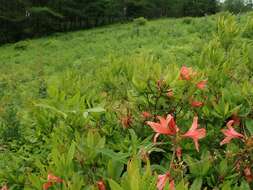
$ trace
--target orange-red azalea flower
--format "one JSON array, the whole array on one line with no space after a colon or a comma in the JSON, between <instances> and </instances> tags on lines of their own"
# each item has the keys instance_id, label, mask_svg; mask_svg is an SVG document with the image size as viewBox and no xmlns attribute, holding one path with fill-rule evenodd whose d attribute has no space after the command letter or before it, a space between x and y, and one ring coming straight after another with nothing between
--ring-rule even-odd
<instances>
[{"instance_id":1,"label":"orange-red azalea flower","mask_svg":"<svg viewBox=\"0 0 253 190\"><path fill-rule=\"evenodd\" d=\"M180 71L180 79L185 80L190 80L191 78L191 68L185 67L187 66L182 66L181 70Z\"/></svg>"},{"instance_id":2,"label":"orange-red azalea flower","mask_svg":"<svg viewBox=\"0 0 253 190\"><path fill-rule=\"evenodd\" d=\"M177 147L176 151L176 155L179 160L181 160L182 156L182 148L181 147Z\"/></svg>"},{"instance_id":3,"label":"orange-red azalea flower","mask_svg":"<svg viewBox=\"0 0 253 190\"><path fill-rule=\"evenodd\" d=\"M152 116L152 114L148 112L145 111L141 113L141 116L145 119L151 118Z\"/></svg>"},{"instance_id":4,"label":"orange-red azalea flower","mask_svg":"<svg viewBox=\"0 0 253 190\"><path fill-rule=\"evenodd\" d=\"M191 128L183 135L181 136L188 138L192 138L194 142L196 150L199 152L199 145L198 140L204 138L206 135L206 130L204 128L198 129L197 130L198 126L198 118L196 115L193 119L193 122Z\"/></svg>"},{"instance_id":5,"label":"orange-red azalea flower","mask_svg":"<svg viewBox=\"0 0 253 190\"><path fill-rule=\"evenodd\" d=\"M63 181L64 180L59 177L55 176L51 173L49 173L47 178L48 180L48 181L56 183L62 183Z\"/></svg>"},{"instance_id":6,"label":"orange-red azalea flower","mask_svg":"<svg viewBox=\"0 0 253 190\"><path fill-rule=\"evenodd\" d=\"M7 185L5 185L0 189L3 190L8 190L8 189Z\"/></svg>"},{"instance_id":7,"label":"orange-red azalea flower","mask_svg":"<svg viewBox=\"0 0 253 190\"><path fill-rule=\"evenodd\" d=\"M169 97L173 97L174 94L172 89L171 89L167 90L166 96L167 95Z\"/></svg>"},{"instance_id":8,"label":"orange-red azalea flower","mask_svg":"<svg viewBox=\"0 0 253 190\"><path fill-rule=\"evenodd\" d=\"M244 175L247 181L247 182L251 183L253 180L253 175L251 171L251 169L248 165L244 170Z\"/></svg>"},{"instance_id":9,"label":"orange-red azalea flower","mask_svg":"<svg viewBox=\"0 0 253 190\"><path fill-rule=\"evenodd\" d=\"M227 124L228 129L223 129L222 132L226 137L225 136L224 140L219 144L222 145L229 143L233 138L238 138L240 139L245 137L241 134L235 131L233 127L232 127L234 123L234 120L230 120Z\"/></svg>"},{"instance_id":10,"label":"orange-red azalea flower","mask_svg":"<svg viewBox=\"0 0 253 190\"><path fill-rule=\"evenodd\" d=\"M206 87L207 81L208 80L204 80L199 82L198 82L196 86L197 86L197 88L202 90Z\"/></svg>"},{"instance_id":11,"label":"orange-red azalea flower","mask_svg":"<svg viewBox=\"0 0 253 190\"><path fill-rule=\"evenodd\" d=\"M53 183L62 183L65 181L59 177L56 176L51 173L48 173L47 180L47 182L43 184L43 190L47 190L49 188L55 184Z\"/></svg>"},{"instance_id":12,"label":"orange-red azalea flower","mask_svg":"<svg viewBox=\"0 0 253 190\"><path fill-rule=\"evenodd\" d=\"M129 128L130 127L132 123L132 119L131 115L128 115L121 118L121 123L124 128Z\"/></svg>"},{"instance_id":13,"label":"orange-red azalea flower","mask_svg":"<svg viewBox=\"0 0 253 190\"><path fill-rule=\"evenodd\" d=\"M97 182L98 189L101 190L106 190L106 188L105 184L103 180L101 180Z\"/></svg>"},{"instance_id":14,"label":"orange-red azalea flower","mask_svg":"<svg viewBox=\"0 0 253 190\"><path fill-rule=\"evenodd\" d=\"M193 74L192 69L191 67L182 66L180 71L180 75L179 79L184 80L191 80L191 78Z\"/></svg>"},{"instance_id":15,"label":"orange-red azalea flower","mask_svg":"<svg viewBox=\"0 0 253 190\"><path fill-rule=\"evenodd\" d=\"M158 175L157 184L157 189L160 190L164 190L164 188L167 182L169 182L170 190L174 190L175 188L174 181L175 180L171 179L170 174L168 171L166 174L162 175Z\"/></svg>"},{"instance_id":16,"label":"orange-red azalea flower","mask_svg":"<svg viewBox=\"0 0 253 190\"><path fill-rule=\"evenodd\" d=\"M157 133L154 138L154 142L156 142L156 140L160 134L169 135L175 135L179 130L174 120L174 117L170 114L168 114L168 116L166 118L159 116L156 117L159 119L159 123L149 121L145 123L148 125Z\"/></svg>"},{"instance_id":17,"label":"orange-red azalea flower","mask_svg":"<svg viewBox=\"0 0 253 190\"><path fill-rule=\"evenodd\" d=\"M191 104L192 107L197 107L195 108L201 107L205 104L204 103L199 101L192 101Z\"/></svg>"},{"instance_id":18,"label":"orange-red azalea flower","mask_svg":"<svg viewBox=\"0 0 253 190\"><path fill-rule=\"evenodd\" d=\"M47 182L43 184L43 190L49 190L47 189L51 187L52 185L53 187L53 182Z\"/></svg>"}]
</instances>

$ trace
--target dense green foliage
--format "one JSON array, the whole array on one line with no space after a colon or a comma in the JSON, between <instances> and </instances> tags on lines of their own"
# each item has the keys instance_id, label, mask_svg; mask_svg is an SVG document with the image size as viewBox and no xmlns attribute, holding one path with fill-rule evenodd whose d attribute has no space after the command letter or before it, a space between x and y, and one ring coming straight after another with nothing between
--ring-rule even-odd
<instances>
[{"instance_id":1,"label":"dense green foliage","mask_svg":"<svg viewBox=\"0 0 253 190\"><path fill-rule=\"evenodd\" d=\"M136 19L133 23L115 25L89 30L57 35L34 40L28 40L0 47L0 187L6 185L12 190L40 190L44 184L53 183L49 189L88 190L102 190L101 183L105 184L108 190L156 190L157 176L169 171L177 190L221 189L244 190L252 190L253 142L253 77L253 32L252 13L234 17L228 13L221 13L213 16L198 18L164 19L153 21L147 21L143 18ZM180 130L176 137L161 135L156 143L151 142L155 133L145 121L157 121L155 116L172 114ZM192 124L192 118L197 115L199 119L199 128L206 130L206 137L199 140L200 152L196 151L193 143L190 139L182 138L181 134L186 132ZM235 130L244 135L243 139L233 139L228 145L219 146L224 137L220 129L226 129L226 123L232 119L236 120ZM193 68L194 77L190 80L179 80L180 70L183 65ZM195 84L203 80L209 80L204 90L197 89ZM182 156L175 157L175 146L182 147ZM192 100L200 101L205 104L200 107L192 107ZM151 113L151 118L143 118L143 111Z\"/></svg>"}]
</instances>

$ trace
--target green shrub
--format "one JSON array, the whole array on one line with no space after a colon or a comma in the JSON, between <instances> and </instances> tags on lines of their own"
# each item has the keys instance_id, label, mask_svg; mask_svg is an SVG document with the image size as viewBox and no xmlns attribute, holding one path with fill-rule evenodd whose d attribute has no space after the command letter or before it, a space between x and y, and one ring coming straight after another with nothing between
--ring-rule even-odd
<instances>
[{"instance_id":1,"label":"green shrub","mask_svg":"<svg viewBox=\"0 0 253 190\"><path fill-rule=\"evenodd\" d=\"M135 18L133 21L136 26L143 26L147 24L148 20L143 17L138 17L140 18Z\"/></svg>"},{"instance_id":2,"label":"green shrub","mask_svg":"<svg viewBox=\"0 0 253 190\"><path fill-rule=\"evenodd\" d=\"M184 18L182 21L182 23L187 24L191 24L192 22L192 18L188 17Z\"/></svg>"},{"instance_id":3,"label":"green shrub","mask_svg":"<svg viewBox=\"0 0 253 190\"><path fill-rule=\"evenodd\" d=\"M244 28L243 27L242 36L248 38L252 38L253 36L253 20L251 16L250 18L248 18L247 22Z\"/></svg>"},{"instance_id":4,"label":"green shrub","mask_svg":"<svg viewBox=\"0 0 253 190\"><path fill-rule=\"evenodd\" d=\"M226 50L230 47L231 47L236 38L237 36L238 38L239 32L240 30L236 21L235 15L225 14L225 16L221 16L218 18L217 25L217 35L222 45Z\"/></svg>"}]
</instances>

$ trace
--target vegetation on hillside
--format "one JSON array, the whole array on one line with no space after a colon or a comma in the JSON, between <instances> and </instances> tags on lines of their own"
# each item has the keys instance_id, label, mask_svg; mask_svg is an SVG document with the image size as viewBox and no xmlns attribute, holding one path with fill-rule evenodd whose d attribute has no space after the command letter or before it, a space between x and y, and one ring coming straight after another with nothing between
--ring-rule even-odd
<instances>
[{"instance_id":1,"label":"vegetation on hillside","mask_svg":"<svg viewBox=\"0 0 253 190\"><path fill-rule=\"evenodd\" d=\"M227 0L223 3L217 0L134 0L53 0L0 0L0 44L8 42L12 42L31 37L45 36L54 32L63 32L72 30L85 29L118 22L130 21L135 18L142 17L149 19L165 17L202 16L216 13L221 10L227 10L237 14L252 9L252 0Z\"/></svg>"},{"instance_id":2,"label":"vegetation on hillside","mask_svg":"<svg viewBox=\"0 0 253 190\"><path fill-rule=\"evenodd\" d=\"M152 190L175 189L179 190L190 189L218 189L249 190L253 188L253 151L253 90L253 52L252 37L253 39L252 13L236 16L225 12L214 16L200 18L164 19L150 22L140 19L125 25L115 25L102 28L53 36L35 40L22 41L12 45L5 45L0 48L1 71L0 80L0 188L15 190L24 189L29 190L39 189L97 190Z\"/></svg>"}]
</instances>

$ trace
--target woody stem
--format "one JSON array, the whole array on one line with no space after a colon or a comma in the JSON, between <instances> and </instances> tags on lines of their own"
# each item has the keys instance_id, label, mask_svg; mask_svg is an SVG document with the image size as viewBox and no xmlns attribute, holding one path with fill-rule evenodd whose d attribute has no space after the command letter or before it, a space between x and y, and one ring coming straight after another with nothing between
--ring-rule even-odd
<instances>
[{"instance_id":1,"label":"woody stem","mask_svg":"<svg viewBox=\"0 0 253 190\"><path fill-rule=\"evenodd\" d=\"M171 159L169 168L169 172L170 172L173 164L174 158L175 160L176 151L176 147L174 144L173 151Z\"/></svg>"}]
</instances>

